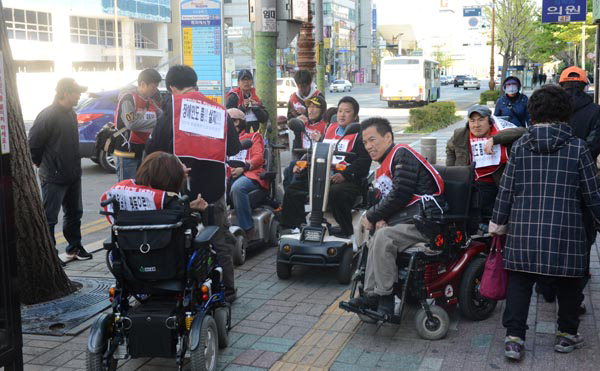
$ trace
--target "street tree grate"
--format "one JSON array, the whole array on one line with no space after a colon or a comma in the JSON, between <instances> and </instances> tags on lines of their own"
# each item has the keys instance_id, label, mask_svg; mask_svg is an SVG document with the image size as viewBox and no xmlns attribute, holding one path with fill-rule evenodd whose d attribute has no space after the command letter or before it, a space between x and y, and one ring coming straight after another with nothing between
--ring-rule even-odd
<instances>
[{"instance_id":1,"label":"street tree grate","mask_svg":"<svg viewBox=\"0 0 600 371\"><path fill-rule=\"evenodd\" d=\"M61 336L67 334L87 320L93 317L98 313L110 306L108 290L114 282L114 278L107 278L85 277L76 276L69 279L84 286L76 292L60 299L44 303L26 306L22 306L22 332L28 334L50 335Z\"/></svg>"}]
</instances>

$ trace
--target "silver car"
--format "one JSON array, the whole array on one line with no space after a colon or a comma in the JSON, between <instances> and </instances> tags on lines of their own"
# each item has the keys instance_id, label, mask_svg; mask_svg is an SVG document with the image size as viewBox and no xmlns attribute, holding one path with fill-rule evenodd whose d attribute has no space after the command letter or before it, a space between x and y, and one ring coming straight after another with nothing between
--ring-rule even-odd
<instances>
[{"instance_id":1,"label":"silver car","mask_svg":"<svg viewBox=\"0 0 600 371\"><path fill-rule=\"evenodd\" d=\"M468 77L466 78L465 78L463 87L464 89L465 90L473 88L474 89L480 90L480 84L479 80L475 77Z\"/></svg>"},{"instance_id":2,"label":"silver car","mask_svg":"<svg viewBox=\"0 0 600 371\"><path fill-rule=\"evenodd\" d=\"M351 91L352 87L352 84L347 80L335 80L329 87L329 91L332 92L340 92Z\"/></svg>"}]
</instances>

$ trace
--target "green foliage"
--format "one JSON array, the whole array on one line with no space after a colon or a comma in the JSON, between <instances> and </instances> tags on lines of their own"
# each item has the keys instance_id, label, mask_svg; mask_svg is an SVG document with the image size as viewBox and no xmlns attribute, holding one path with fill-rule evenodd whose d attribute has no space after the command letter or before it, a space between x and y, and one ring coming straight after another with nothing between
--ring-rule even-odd
<instances>
[{"instance_id":1,"label":"green foliage","mask_svg":"<svg viewBox=\"0 0 600 371\"><path fill-rule=\"evenodd\" d=\"M479 104L484 105L489 101L491 101L496 102L499 98L501 94L501 90L489 90L482 92L480 95L480 100Z\"/></svg>"},{"instance_id":2,"label":"green foliage","mask_svg":"<svg viewBox=\"0 0 600 371\"><path fill-rule=\"evenodd\" d=\"M460 117L456 116L456 106L454 102L436 102L423 107L413 108L409 110L409 121L410 127L405 131L413 133L429 133L444 128L460 119Z\"/></svg>"}]
</instances>

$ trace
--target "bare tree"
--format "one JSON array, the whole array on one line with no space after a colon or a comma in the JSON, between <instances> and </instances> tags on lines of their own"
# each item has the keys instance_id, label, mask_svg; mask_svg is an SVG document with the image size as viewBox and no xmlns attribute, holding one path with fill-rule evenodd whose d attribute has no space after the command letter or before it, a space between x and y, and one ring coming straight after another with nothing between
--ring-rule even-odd
<instances>
[{"instance_id":1,"label":"bare tree","mask_svg":"<svg viewBox=\"0 0 600 371\"><path fill-rule=\"evenodd\" d=\"M74 286L70 281L62 268L48 228L32 164L18 95L15 68L7 35L2 2L0 1L0 49L2 53L6 85L6 98L9 133L10 133L11 173L15 185L13 192L15 211L16 239L20 298L24 304L39 303L67 295L74 290Z\"/></svg>"}]
</instances>

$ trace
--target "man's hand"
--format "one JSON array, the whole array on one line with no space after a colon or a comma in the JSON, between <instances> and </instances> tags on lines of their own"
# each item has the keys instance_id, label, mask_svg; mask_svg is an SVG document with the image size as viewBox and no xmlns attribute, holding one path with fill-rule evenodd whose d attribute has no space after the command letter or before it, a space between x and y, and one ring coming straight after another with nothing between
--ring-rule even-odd
<instances>
[{"instance_id":1,"label":"man's hand","mask_svg":"<svg viewBox=\"0 0 600 371\"><path fill-rule=\"evenodd\" d=\"M196 210L200 211L204 211L208 206L208 203L202 198L200 194L198 194L197 198L193 201L190 202L190 208Z\"/></svg>"},{"instance_id":2,"label":"man's hand","mask_svg":"<svg viewBox=\"0 0 600 371\"><path fill-rule=\"evenodd\" d=\"M367 230L373 230L374 227L372 223L364 216L361 219L361 225Z\"/></svg>"},{"instance_id":3,"label":"man's hand","mask_svg":"<svg viewBox=\"0 0 600 371\"><path fill-rule=\"evenodd\" d=\"M380 230L379 229L387 226L387 223L383 220L381 220L377 222L375 226L376 230Z\"/></svg>"},{"instance_id":4,"label":"man's hand","mask_svg":"<svg viewBox=\"0 0 600 371\"><path fill-rule=\"evenodd\" d=\"M232 177L237 178L243 174L244 172L244 168L240 167L236 168L233 168L231 172Z\"/></svg>"},{"instance_id":5,"label":"man's hand","mask_svg":"<svg viewBox=\"0 0 600 371\"><path fill-rule=\"evenodd\" d=\"M489 155L493 155L494 153L493 148L494 144L493 142L493 138L491 138L487 140L484 146L484 152Z\"/></svg>"},{"instance_id":6,"label":"man's hand","mask_svg":"<svg viewBox=\"0 0 600 371\"><path fill-rule=\"evenodd\" d=\"M346 180L342 174L338 173L335 173L331 178L331 182L335 184L343 183Z\"/></svg>"},{"instance_id":7,"label":"man's hand","mask_svg":"<svg viewBox=\"0 0 600 371\"><path fill-rule=\"evenodd\" d=\"M319 141L321 137L321 133L317 131L314 131L310 133L310 137L313 141L317 142Z\"/></svg>"},{"instance_id":8,"label":"man's hand","mask_svg":"<svg viewBox=\"0 0 600 371\"><path fill-rule=\"evenodd\" d=\"M301 114L296 118L300 120L305 124L308 122L308 118L303 114Z\"/></svg>"},{"instance_id":9,"label":"man's hand","mask_svg":"<svg viewBox=\"0 0 600 371\"><path fill-rule=\"evenodd\" d=\"M293 173L296 174L300 174L298 173L302 172L303 169L296 165L294 165L293 169Z\"/></svg>"}]
</instances>

